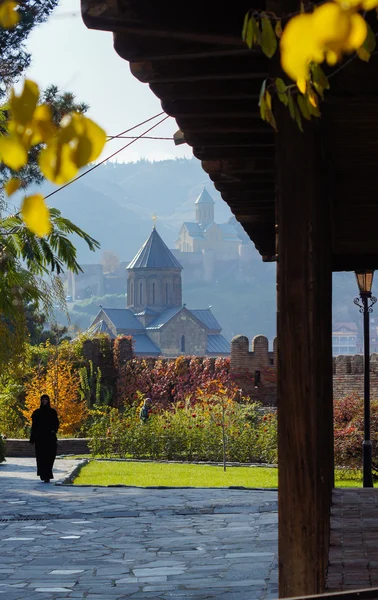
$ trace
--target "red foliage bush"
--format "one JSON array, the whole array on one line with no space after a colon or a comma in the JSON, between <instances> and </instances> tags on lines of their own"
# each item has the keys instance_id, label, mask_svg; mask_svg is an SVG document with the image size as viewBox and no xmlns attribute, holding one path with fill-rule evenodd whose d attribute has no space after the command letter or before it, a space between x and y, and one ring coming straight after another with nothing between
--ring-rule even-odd
<instances>
[{"instance_id":1,"label":"red foliage bush","mask_svg":"<svg viewBox=\"0 0 378 600\"><path fill-rule=\"evenodd\" d=\"M363 399L356 395L356 393L334 402L334 443L335 465L355 469L360 469L362 465L362 448L364 425L364 414ZM378 400L371 401L371 439L373 446L373 463L378 464L378 459L377 451L378 445Z\"/></svg>"},{"instance_id":2,"label":"red foliage bush","mask_svg":"<svg viewBox=\"0 0 378 600\"><path fill-rule=\"evenodd\" d=\"M138 392L153 399L155 405L160 404L164 405L189 398L195 400L197 389L205 389L210 394L213 381L216 389L220 384L233 394L237 390L230 372L230 358L219 358L185 357L181 356L175 359L134 358L128 361L120 370L118 381L117 402L119 406L123 404L131 405L138 400Z\"/></svg>"}]
</instances>

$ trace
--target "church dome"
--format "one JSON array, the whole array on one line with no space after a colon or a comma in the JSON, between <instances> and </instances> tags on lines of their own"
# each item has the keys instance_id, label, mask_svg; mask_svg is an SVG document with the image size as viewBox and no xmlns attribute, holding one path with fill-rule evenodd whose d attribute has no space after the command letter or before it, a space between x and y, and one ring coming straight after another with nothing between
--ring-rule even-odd
<instances>
[{"instance_id":1,"label":"church dome","mask_svg":"<svg viewBox=\"0 0 378 600\"><path fill-rule=\"evenodd\" d=\"M195 202L195 204L212 204L214 205L215 203L213 199L207 191L205 187L198 197Z\"/></svg>"},{"instance_id":2,"label":"church dome","mask_svg":"<svg viewBox=\"0 0 378 600\"><path fill-rule=\"evenodd\" d=\"M177 269L182 270L182 266L174 256L155 229L154 227L149 237L137 253L126 269L129 269L127 270L144 268L149 269Z\"/></svg>"}]
</instances>

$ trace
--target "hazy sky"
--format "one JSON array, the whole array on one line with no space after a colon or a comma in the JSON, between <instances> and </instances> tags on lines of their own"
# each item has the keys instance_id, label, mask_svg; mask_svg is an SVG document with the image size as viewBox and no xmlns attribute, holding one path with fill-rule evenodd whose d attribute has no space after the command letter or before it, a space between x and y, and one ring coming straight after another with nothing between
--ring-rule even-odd
<instances>
[{"instance_id":1,"label":"hazy sky","mask_svg":"<svg viewBox=\"0 0 378 600\"><path fill-rule=\"evenodd\" d=\"M60 4L46 23L34 30L29 39L28 48L32 55L32 64L27 74L43 88L50 84L56 84L61 90L73 92L79 100L90 104L88 115L104 128L109 135L114 135L160 112L161 108L160 101L156 98L147 85L139 82L130 72L128 62L120 58L113 48L112 33L88 30L83 23L80 11L80 0L60 0ZM159 160L180 157L192 157L192 152L187 145L175 146L173 141L147 140L140 140L118 155L119 162L135 161L143 157L153 160ZM169 119L149 134L168 138L178 129L175 119ZM128 140L107 142L102 158L126 144ZM148 128L148 124L131 134L138 135Z\"/></svg>"}]
</instances>

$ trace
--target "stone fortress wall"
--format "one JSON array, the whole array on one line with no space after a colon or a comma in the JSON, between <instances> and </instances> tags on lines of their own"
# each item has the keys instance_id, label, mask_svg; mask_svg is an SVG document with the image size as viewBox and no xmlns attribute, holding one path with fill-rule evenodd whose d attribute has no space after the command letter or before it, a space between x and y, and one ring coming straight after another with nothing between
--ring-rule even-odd
<instances>
[{"instance_id":1,"label":"stone fortress wall","mask_svg":"<svg viewBox=\"0 0 378 600\"><path fill-rule=\"evenodd\" d=\"M363 371L363 355L342 355L333 358L333 387L334 399L340 399L348 395L356 394L363 398L363 393L364 378ZM378 354L371 354L370 363L370 394L372 400L378 399Z\"/></svg>"},{"instance_id":2,"label":"stone fortress wall","mask_svg":"<svg viewBox=\"0 0 378 600\"><path fill-rule=\"evenodd\" d=\"M259 335L253 338L250 351L248 337L241 335L234 337L231 343L231 370L240 388L265 404L276 404L277 339L274 340L272 352L269 349L269 342L265 336ZM333 358L333 387L334 399L338 400L352 394L356 394L363 397L363 355L341 355ZM371 399L378 399L378 354L372 354L370 371ZM258 387L255 387L257 378Z\"/></svg>"}]
</instances>

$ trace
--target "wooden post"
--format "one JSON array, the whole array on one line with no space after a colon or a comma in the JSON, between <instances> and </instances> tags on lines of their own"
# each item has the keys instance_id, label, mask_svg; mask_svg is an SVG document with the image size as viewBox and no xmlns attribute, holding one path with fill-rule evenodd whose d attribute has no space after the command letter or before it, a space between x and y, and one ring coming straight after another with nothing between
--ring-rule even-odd
<instances>
[{"instance_id":1,"label":"wooden post","mask_svg":"<svg viewBox=\"0 0 378 600\"><path fill-rule=\"evenodd\" d=\"M326 168L321 156L321 146L315 130L320 125L306 122L302 134L284 106L277 106L278 130L276 150L277 170L278 272L278 425L279 471L279 594L283 597L321 593L324 589L328 552L330 506L333 483L332 365L332 338L331 311L332 307L331 224L330 200L326 181Z\"/></svg>"}]
</instances>

